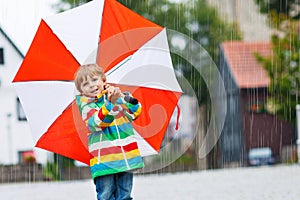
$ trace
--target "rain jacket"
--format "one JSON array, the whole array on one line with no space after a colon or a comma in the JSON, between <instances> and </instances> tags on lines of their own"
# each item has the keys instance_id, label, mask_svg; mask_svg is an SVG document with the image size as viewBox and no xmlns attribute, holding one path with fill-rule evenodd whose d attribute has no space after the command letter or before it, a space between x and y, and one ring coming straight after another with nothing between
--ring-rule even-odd
<instances>
[{"instance_id":1,"label":"rain jacket","mask_svg":"<svg viewBox=\"0 0 300 200\"><path fill-rule=\"evenodd\" d=\"M144 167L144 163L140 154L131 123L141 112L141 103L134 105L125 101L124 98L119 98L115 105L108 101L106 95L104 94L96 98L90 98L85 96L79 95L76 96L76 102L79 108L83 120L86 124L90 132L88 134L88 143L89 151L92 156L90 160L90 167L92 178L100 176L122 172L130 170Z\"/></svg>"}]
</instances>

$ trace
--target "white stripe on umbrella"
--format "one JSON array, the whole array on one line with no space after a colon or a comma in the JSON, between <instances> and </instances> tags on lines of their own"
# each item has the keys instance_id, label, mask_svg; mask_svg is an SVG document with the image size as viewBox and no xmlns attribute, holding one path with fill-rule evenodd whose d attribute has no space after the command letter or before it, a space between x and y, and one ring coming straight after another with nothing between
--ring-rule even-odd
<instances>
[{"instance_id":1,"label":"white stripe on umbrella","mask_svg":"<svg viewBox=\"0 0 300 200\"><path fill-rule=\"evenodd\" d=\"M151 88L182 92L182 91L178 83L174 72L170 54L168 45L167 40L166 29L163 29L162 31L146 43L131 56L126 62L122 63L122 66L117 66L113 68L107 73L108 75L107 80L111 83L117 83L123 85L139 86Z\"/></svg>"},{"instance_id":2,"label":"white stripe on umbrella","mask_svg":"<svg viewBox=\"0 0 300 200\"><path fill-rule=\"evenodd\" d=\"M47 23L54 33L62 42L66 47L72 54L80 64L83 64L84 62L94 49L95 50L98 46L99 36L100 32L100 28L102 21L102 15L104 4L104 0L95 0L75 8L56 15L45 18L45 22Z\"/></svg>"},{"instance_id":3,"label":"white stripe on umbrella","mask_svg":"<svg viewBox=\"0 0 300 200\"><path fill-rule=\"evenodd\" d=\"M30 82L14 82L13 84L19 97L31 129L33 135L34 143L36 143L39 139L47 130L50 126L74 99L74 94L75 88L73 82L53 81L34 81Z\"/></svg>"}]
</instances>

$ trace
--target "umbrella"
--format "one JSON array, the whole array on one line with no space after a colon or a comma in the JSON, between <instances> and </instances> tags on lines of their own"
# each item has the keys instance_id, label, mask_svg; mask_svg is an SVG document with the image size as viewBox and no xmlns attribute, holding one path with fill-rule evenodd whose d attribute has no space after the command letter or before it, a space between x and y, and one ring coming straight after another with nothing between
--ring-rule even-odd
<instances>
[{"instance_id":1,"label":"umbrella","mask_svg":"<svg viewBox=\"0 0 300 200\"><path fill-rule=\"evenodd\" d=\"M182 93L181 89L176 79L171 60L167 39L166 29L138 15L115 0L95 0L73 9L42 19L35 36L23 61L13 81L18 96L21 102L33 135L35 146L88 164L90 157L87 147L87 136L88 131L81 118L74 100L75 95L74 74L80 65L87 63L96 63L103 68L106 73L108 82L112 84L116 84L124 91L129 91L142 103L143 111L139 118L133 122L135 133L142 156L145 156L158 153L171 116Z\"/></svg>"}]
</instances>

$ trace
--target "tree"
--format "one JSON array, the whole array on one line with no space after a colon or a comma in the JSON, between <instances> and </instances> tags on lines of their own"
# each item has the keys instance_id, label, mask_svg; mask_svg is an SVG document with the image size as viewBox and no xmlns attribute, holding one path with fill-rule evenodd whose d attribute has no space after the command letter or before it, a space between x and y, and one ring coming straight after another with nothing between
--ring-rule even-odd
<instances>
[{"instance_id":1,"label":"tree","mask_svg":"<svg viewBox=\"0 0 300 200\"><path fill-rule=\"evenodd\" d=\"M295 124L296 112L296 106L300 101L300 61L299 56L300 46L299 29L298 24L291 20L287 20L285 24L285 36L281 38L277 35L273 35L272 39L273 49L273 56L269 58L264 58L257 54L258 60L262 62L269 75L271 82L269 89L270 97L268 100L267 107L268 111L281 117Z\"/></svg>"},{"instance_id":2,"label":"tree","mask_svg":"<svg viewBox=\"0 0 300 200\"><path fill-rule=\"evenodd\" d=\"M267 1L265 0L256 0L262 11L268 14L269 24L278 30L272 37L271 40L273 47L273 56L269 58L264 58L258 54L257 56L258 60L264 64L264 66L268 73L271 80L271 84L269 90L270 98L268 99L267 108L269 112L276 114L280 117L295 124L296 116L296 104L299 103L300 87L300 71L299 54L300 48L299 25L300 12L299 10L300 2L292 0L282 0L278 1L272 0Z\"/></svg>"},{"instance_id":3,"label":"tree","mask_svg":"<svg viewBox=\"0 0 300 200\"><path fill-rule=\"evenodd\" d=\"M300 11L299 9L300 3L299 1L291 0L255 0L259 7L261 12L263 13L267 13L274 12L278 15L285 15L294 19L299 19L300 15Z\"/></svg>"}]
</instances>

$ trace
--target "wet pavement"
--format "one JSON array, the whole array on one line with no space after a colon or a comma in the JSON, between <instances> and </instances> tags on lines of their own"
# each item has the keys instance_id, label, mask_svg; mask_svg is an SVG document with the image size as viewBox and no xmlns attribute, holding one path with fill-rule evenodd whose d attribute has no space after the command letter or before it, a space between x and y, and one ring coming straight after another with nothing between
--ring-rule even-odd
<instances>
[{"instance_id":1,"label":"wet pavement","mask_svg":"<svg viewBox=\"0 0 300 200\"><path fill-rule=\"evenodd\" d=\"M280 165L257 167L211 170L158 175L149 175L135 176L134 183L133 196L135 200L167 200L165 199L180 200L184 199L193 200L199 200L203 199L208 200L262 200L280 200L284 199L293 200L299 200L300 196L300 165L294 164L292 165ZM94 186L91 180L82 180L80 181L48 182L26 183L20 183L0 184L0 195L1 199L10 200L63 200L67 199L78 200L96 199L95 195Z\"/></svg>"}]
</instances>

